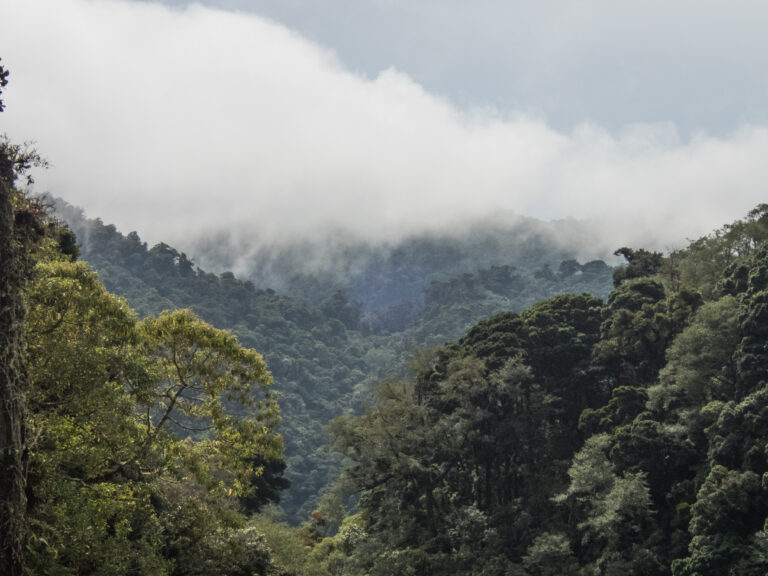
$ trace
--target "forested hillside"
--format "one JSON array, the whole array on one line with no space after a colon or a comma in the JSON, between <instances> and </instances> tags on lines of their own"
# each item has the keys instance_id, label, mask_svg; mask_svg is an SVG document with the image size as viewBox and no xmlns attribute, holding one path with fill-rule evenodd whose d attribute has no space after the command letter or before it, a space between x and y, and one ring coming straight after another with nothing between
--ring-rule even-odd
<instances>
[{"instance_id":1,"label":"forested hillside","mask_svg":"<svg viewBox=\"0 0 768 576\"><path fill-rule=\"evenodd\" d=\"M404 338L398 364L410 357L410 366L378 379L370 401L354 405L354 390L331 396L325 409L344 412L329 425L336 461L348 464L301 527L291 528L263 509L282 489L282 438L274 433L279 413L261 357L183 309L137 320L122 300L108 293L85 263L78 263L72 233L50 220L21 194L14 209L37 220L30 256L37 265L27 289L26 360L28 368L27 425L36 438L29 460L27 563L33 573L352 575L580 575L763 576L768 569L768 421L765 299L768 292L768 205L760 205L745 218L668 255L632 248L619 249L626 263L612 272L613 289L606 300L584 293L556 295L519 311L505 311L480 321L454 342L406 354ZM281 317L270 337L260 331L264 348L284 329L286 347L301 332L331 350L359 345L360 375L366 380L371 346L403 335L345 323L329 311L355 309L342 294L333 296L343 307L316 308L224 274L215 276L193 268L186 257L164 244L153 249L98 222L86 222L115 271L141 282L134 289L175 308L174 298L209 293L209 307L228 290L238 297L223 298L219 319ZM445 283L449 293L487 284L492 274L482 270ZM133 270L109 251L134 246ZM292 455L301 464L318 463L321 452ZM409 337L425 329L428 305ZM327 481L338 473L326 463ZM307 393L306 415L314 397Z\"/></svg>"},{"instance_id":2,"label":"forested hillside","mask_svg":"<svg viewBox=\"0 0 768 576\"><path fill-rule=\"evenodd\" d=\"M768 206L762 204L743 219L668 255L628 247L616 251L626 262L611 273L613 289L605 300L586 293L557 295L522 309L496 312L497 296L537 282L557 292L568 277L583 282L591 269L605 273L605 266L564 261L557 271L524 276L510 268L494 267L430 283L414 320L398 333L377 325L340 291L318 307L236 279L231 273L212 275L194 267L186 256L165 245L147 248L134 233L126 237L97 221L72 221L104 279L136 299L145 314L155 306L188 306L235 330L273 356L271 368L284 389L278 391L287 422L282 428L292 452L299 515L312 510L302 528L291 528L263 515L251 517L251 526L271 550L263 573L377 575L406 574L526 575L615 574L674 576L764 575L768 569L768 425L765 297L768 292ZM413 353L432 325L440 336L462 330L476 315L487 315L455 341ZM275 497L280 487L281 460L263 468L261 497ZM330 426L335 456L324 447L323 420L337 414ZM343 460L348 464L330 490Z\"/></svg>"},{"instance_id":3,"label":"forested hillside","mask_svg":"<svg viewBox=\"0 0 768 576\"><path fill-rule=\"evenodd\" d=\"M34 194L32 170L50 166L30 144L16 144L0 133L0 576L768 576L768 203L681 249L663 253L631 245L606 254L589 222L509 216L510 205L551 214L603 214L601 222L676 235L694 209L720 211L725 190L741 199L761 181L768 131L747 117L733 135L677 134L675 125L625 124L620 133L581 120L567 134L521 111L460 108L420 87L405 69L393 65L370 79L292 28L218 9L135 2L67 2L39 27L12 25L14 59L28 51L26 32L40 29L55 51L32 49L20 86L21 119L40 127L66 167L51 183L70 193L82 186L86 203L116 182L139 216L126 222L161 222L165 234L192 227L183 247L148 243L57 198ZM614 46L623 18L576 11L580 43L592 54ZM536 61L566 62L577 80L585 78L576 41L534 33ZM16 18L36 25L42 13L27 0L10 3ZM270 72L245 64L266 45ZM583 43L584 31L603 37L601 28L612 31L597 44ZM0 97L10 75L0 62ZM667 33L677 16L673 10L663 16ZM211 218L212 189L222 200ZM539 15L562 25L564 13ZM610 200L632 215L604 209Z\"/></svg>"},{"instance_id":4,"label":"forested hillside","mask_svg":"<svg viewBox=\"0 0 768 576\"><path fill-rule=\"evenodd\" d=\"M0 572L12 576L52 574L201 574L212 575L265 573L273 563L262 532L248 524L248 515L275 501L282 486L283 440L276 430L280 408L269 389L273 381L259 352L243 347L231 333L212 327L188 310L171 311L139 321L124 299L109 293L86 262L78 262L74 234L50 217L44 206L15 187L19 178L40 161L35 151L0 140L0 253L3 269L0 297L0 463Z\"/></svg>"},{"instance_id":5,"label":"forested hillside","mask_svg":"<svg viewBox=\"0 0 768 576\"><path fill-rule=\"evenodd\" d=\"M360 494L358 513L344 518L335 537L319 540L314 552L332 574L603 575L764 576L768 570L768 361L766 303L768 283L768 205L761 205L746 218L667 256L642 250L622 249L628 264L614 273L615 288L605 303L588 295L560 296L534 305L522 313L503 313L476 325L463 338L421 357L412 378L385 381L377 388L375 404L362 415L334 420L333 434L337 448L353 461L343 476L344 489Z\"/></svg>"},{"instance_id":6,"label":"forested hillside","mask_svg":"<svg viewBox=\"0 0 768 576\"><path fill-rule=\"evenodd\" d=\"M452 240L444 246L420 237L386 252L383 262L372 257L362 270L348 276L323 273L312 275L299 267L288 283L294 286L294 297L281 294L268 287L257 288L258 278L242 281L228 271L217 275L200 270L185 254L163 243L149 248L135 232L124 235L98 220L86 220L78 209L57 201L56 210L76 234L84 259L91 264L109 290L122 296L143 316L169 309L188 308L218 328L231 329L243 344L262 352L274 377L283 417L281 430L285 439L287 468L285 474L292 486L281 494L281 504L293 523L304 522L341 469L341 456L328 452L326 426L333 417L358 410L369 401L375 382L386 375L403 375L415 350L457 338L476 322L500 311L521 311L538 300L557 294L586 291L603 297L611 287L611 269L601 260L581 264L572 258L550 267L553 256L544 250L548 245L543 235L514 250L520 262L482 268L485 263L501 258L497 254L477 257L489 240ZM385 287L365 301L354 298L349 292L380 283ZM370 253L358 246L343 269L353 268L351 260L360 265L360 253ZM507 237L531 236L531 230L507 231ZM475 259L475 268L469 273L469 260ZM343 260L344 253L335 256L337 264Z\"/></svg>"}]
</instances>

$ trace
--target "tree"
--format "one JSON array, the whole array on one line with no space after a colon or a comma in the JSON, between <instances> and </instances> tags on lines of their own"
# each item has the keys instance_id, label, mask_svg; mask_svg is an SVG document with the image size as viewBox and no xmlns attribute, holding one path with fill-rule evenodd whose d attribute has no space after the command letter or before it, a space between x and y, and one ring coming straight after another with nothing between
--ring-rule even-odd
<instances>
[{"instance_id":1,"label":"tree","mask_svg":"<svg viewBox=\"0 0 768 576\"><path fill-rule=\"evenodd\" d=\"M655 380L660 369L664 366L666 346L684 328L692 314L701 303L701 295L685 290L667 296L662 284L651 278L638 278L622 282L609 296L604 321L601 328L601 339L593 349L593 367L601 372L608 389L620 386L648 386Z\"/></svg>"},{"instance_id":2,"label":"tree","mask_svg":"<svg viewBox=\"0 0 768 576\"><path fill-rule=\"evenodd\" d=\"M572 553L567 535L556 533L543 533L536 537L523 559L523 564L527 573L533 576L573 576L578 573L578 563Z\"/></svg>"},{"instance_id":3,"label":"tree","mask_svg":"<svg viewBox=\"0 0 768 576\"><path fill-rule=\"evenodd\" d=\"M8 81L9 72L6 70L2 64L0 64L0 95L2 95L2 89L7 85ZM4 105L2 99L0 99L0 112L4 111Z\"/></svg>"},{"instance_id":4,"label":"tree","mask_svg":"<svg viewBox=\"0 0 768 576\"><path fill-rule=\"evenodd\" d=\"M672 568L674 576L714 576L722 574L746 574L756 576L765 574L766 565L752 566L750 570L735 570L734 566L745 563L745 559L757 552L755 544L765 537L763 526L765 518L765 499L760 477L752 471L741 472L715 464L700 489L695 503L689 529L693 537L690 546L690 557L674 561Z\"/></svg>"},{"instance_id":5,"label":"tree","mask_svg":"<svg viewBox=\"0 0 768 576\"><path fill-rule=\"evenodd\" d=\"M644 249L635 250L627 247L622 247L614 252L614 255L623 256L627 262L626 266L616 268L613 274L614 282L614 286L618 287L623 281L635 278L639 278L647 276L652 276L661 270L664 262L664 258L662 254L658 252L651 252Z\"/></svg>"},{"instance_id":6,"label":"tree","mask_svg":"<svg viewBox=\"0 0 768 576\"><path fill-rule=\"evenodd\" d=\"M584 446L574 457L568 472L570 483L566 491L556 497L555 501L569 506L572 540L576 545L579 558L597 567L596 573L655 574L660 572L639 568L658 564L651 551L645 549L644 540L648 537L652 519L652 503L646 475L641 472L618 476L609 455L612 451L613 438L606 434L598 434L588 439Z\"/></svg>"},{"instance_id":7,"label":"tree","mask_svg":"<svg viewBox=\"0 0 768 576\"><path fill-rule=\"evenodd\" d=\"M668 410L673 399L687 406L700 407L713 400L726 401L734 395L735 389L736 369L733 355L741 339L738 321L739 310L738 301L728 294L719 300L705 304L697 311L690 324L675 339L667 349L667 364L659 373L661 386L656 392L667 406L658 406L658 409Z\"/></svg>"},{"instance_id":8,"label":"tree","mask_svg":"<svg viewBox=\"0 0 768 576\"><path fill-rule=\"evenodd\" d=\"M32 528L27 549L27 563L31 573L90 573L106 565L116 574L134 569L144 574L162 574L166 563L157 544L161 528L152 501L151 481L158 476L148 473L162 467L160 459L142 456L143 431L132 395L125 385L125 379L149 378L147 362L136 350L135 316L123 300L108 293L87 264L62 258L39 262L26 294L29 307L27 345L30 382L27 390L30 433L36 440L30 444L29 515Z\"/></svg>"},{"instance_id":9,"label":"tree","mask_svg":"<svg viewBox=\"0 0 768 576\"><path fill-rule=\"evenodd\" d=\"M26 522L26 437L24 396L26 384L26 374L23 355L25 310L23 300L23 290L31 270L31 264L25 251L24 240L27 235L24 225L18 227L13 200L15 194L6 178L0 178L0 261L4 267L0 279L0 572L13 576L21 574Z\"/></svg>"},{"instance_id":10,"label":"tree","mask_svg":"<svg viewBox=\"0 0 768 576\"><path fill-rule=\"evenodd\" d=\"M282 438L273 432L279 416L274 398L263 390L272 382L260 355L239 345L233 336L206 324L187 311L177 311L139 322L123 300L109 293L86 264L62 258L38 263L34 280L28 288L29 416L36 442L30 447L30 519L34 527L27 549L30 570L34 573L138 573L152 575L168 574L172 559L175 573L235 574L268 561L268 553L258 536L243 528L237 499L247 497L252 510L277 497L276 490L282 487Z\"/></svg>"},{"instance_id":11,"label":"tree","mask_svg":"<svg viewBox=\"0 0 768 576\"><path fill-rule=\"evenodd\" d=\"M44 216L39 204L31 201L13 187L16 177L29 167L29 158L19 154L19 147L10 146L6 138L0 138L0 263L2 270L0 277L0 572L12 576L22 573L26 528L27 435L25 398L27 379L24 351L25 337L25 311L23 291L32 273L33 261L29 252L42 236ZM6 87L8 72L0 64L0 88ZM0 112L4 109L0 99Z\"/></svg>"},{"instance_id":12,"label":"tree","mask_svg":"<svg viewBox=\"0 0 768 576\"><path fill-rule=\"evenodd\" d=\"M220 474L224 471L229 478L217 480L229 482L232 494L242 497L249 496L254 488L253 480L263 475L266 465L272 466L269 473L274 474L274 464L282 460L283 445L281 436L273 431L279 422L279 411L275 397L265 391L273 382L261 355L240 345L231 333L212 327L187 310L176 310L142 321L137 327L143 353L151 360L152 381L134 381L133 391L142 410L145 430L143 445L148 449L171 428L175 428L177 435L195 437L205 444Z\"/></svg>"}]
</instances>

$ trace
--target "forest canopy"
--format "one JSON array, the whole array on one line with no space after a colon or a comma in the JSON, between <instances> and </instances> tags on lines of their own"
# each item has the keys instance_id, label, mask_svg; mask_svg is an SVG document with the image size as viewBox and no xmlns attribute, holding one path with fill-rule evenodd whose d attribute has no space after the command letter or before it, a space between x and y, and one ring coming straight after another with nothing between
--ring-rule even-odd
<instances>
[{"instance_id":1,"label":"forest canopy","mask_svg":"<svg viewBox=\"0 0 768 576\"><path fill-rule=\"evenodd\" d=\"M588 294L560 294L519 311L505 311L476 323L457 340L412 354L410 368L379 379L370 401L332 421L330 430L337 461L338 480L318 496L303 525L291 528L262 507L284 488L279 437L237 436L238 444L260 455L255 459L215 450L217 435L239 430L238 410L212 434L200 432L201 405L189 401L185 413L165 419L167 434L156 433L172 446L177 459L153 464L160 497L152 491L143 514L165 535L177 520L195 531L183 553L158 536L141 544L154 547L157 573L194 573L190 566L202 566L225 547L231 555L216 568L221 574L238 573L233 567L253 553L255 574L462 574L470 575L617 574L699 576L730 574L763 575L768 567L768 503L763 478L768 474L763 313L768 206L759 206L745 218L668 255L622 247L626 265L607 277L614 287L605 300ZM190 344L185 327L198 327L200 342L223 342L231 336L204 325L188 310L137 319L128 312L129 342L115 339L135 355L121 356L126 384L112 389L128 395L136 445L146 444L169 408L168 400L187 380L186 371L165 378L161 392L150 384L171 366L168 341ZM184 256L167 246L150 250L140 245L135 254L169 255L178 287L187 279L248 294L255 312L280 302L283 315L301 309L291 322L324 339L326 348L372 345L375 334L363 335L359 326L334 325L322 311L243 284L230 275L215 277L188 271ZM205 511L168 520L152 503L207 490ZM275 400L264 396L257 420L276 424ZM469 278L455 280L465 302L474 302ZM120 454L124 474L149 464ZM93 275L83 263L66 262L74 277ZM338 315L348 304L338 295L327 309ZM297 366L284 347L279 370ZM478 277L503 283L508 274L496 271ZM321 390L301 391L308 402L316 401ZM222 400L203 420L232 405ZM564 264L558 274L565 279L573 266ZM365 378L366 363L359 363L359 378ZM242 389L236 384L230 391L236 400Z\"/></svg>"},{"instance_id":2,"label":"forest canopy","mask_svg":"<svg viewBox=\"0 0 768 576\"><path fill-rule=\"evenodd\" d=\"M408 298L393 301L391 286L366 305L326 278L297 277L294 295L279 294L225 272L215 276L200 269L182 252L162 243L148 249L135 232L126 236L67 207L75 232L54 217L43 200L30 197L17 183L43 161L33 149L0 139L0 572L10 575L388 576L392 575L565 576L766 576L768 562L768 204L760 204L744 218L667 255L638 248L620 247L625 264L613 270L600 261L561 260L556 273L548 262L526 271L509 264L441 269L427 282L409 284ZM447 254L433 243L415 243L393 256L413 280L420 258ZM0 89L8 75L0 65Z\"/></svg>"},{"instance_id":3,"label":"forest canopy","mask_svg":"<svg viewBox=\"0 0 768 576\"><path fill-rule=\"evenodd\" d=\"M277 500L277 491L286 484L279 474L284 467L282 438L275 430L280 418L276 399L270 391L272 379L260 354L241 346L232 334L209 325L188 310L176 310L139 320L125 300L108 292L88 264L77 261L73 234L50 216L43 205L14 186L21 165L18 148L3 144L0 153L11 168L0 177L3 234L0 238L4 269L0 321L2 337L2 457L2 572L8 574L262 574L272 562L264 538L247 524L246 510L253 512Z\"/></svg>"}]
</instances>

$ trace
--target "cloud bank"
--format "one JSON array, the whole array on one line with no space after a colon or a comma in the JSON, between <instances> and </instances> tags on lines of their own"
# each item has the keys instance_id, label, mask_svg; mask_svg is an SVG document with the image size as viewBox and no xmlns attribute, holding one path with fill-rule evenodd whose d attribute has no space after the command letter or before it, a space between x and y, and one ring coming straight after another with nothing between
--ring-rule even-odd
<instances>
[{"instance_id":1,"label":"cloud bank","mask_svg":"<svg viewBox=\"0 0 768 576\"><path fill-rule=\"evenodd\" d=\"M608 0L475 0L469 6L466 0L422 0L407 2L392 0L202 0L208 5L246 10L270 17L325 45L332 46L347 67L376 76L380 70L393 66L406 72L430 92L444 94L464 106L492 102L505 109L536 111L545 116L550 124L568 132L587 118L613 131L631 121L657 122L673 119L684 135L705 125L709 131L722 136L745 122L768 123L768 81L764 72L768 67L768 3L760 0L646 0L639 2ZM194 0L162 0L169 4L186 5Z\"/></svg>"},{"instance_id":2,"label":"cloud bank","mask_svg":"<svg viewBox=\"0 0 768 576\"><path fill-rule=\"evenodd\" d=\"M682 140L674 124L633 125L613 133L586 122L566 134L550 127L545 120L519 113L489 109L462 110L426 90L393 67L369 78L346 71L334 54L284 27L258 16L193 6L173 10L162 5L102 0L4 0L0 13L0 56L11 73L0 128L16 140L34 139L53 167L37 177L37 189L63 198L125 231L136 230L150 242L166 240L182 248L192 239L229 230L271 242L311 236L332 228L378 240L507 212L547 219L569 218L590 219L605 228L609 245L675 246L745 214L764 198L764 184L768 179L768 126L746 125L722 138L701 133Z\"/></svg>"}]
</instances>

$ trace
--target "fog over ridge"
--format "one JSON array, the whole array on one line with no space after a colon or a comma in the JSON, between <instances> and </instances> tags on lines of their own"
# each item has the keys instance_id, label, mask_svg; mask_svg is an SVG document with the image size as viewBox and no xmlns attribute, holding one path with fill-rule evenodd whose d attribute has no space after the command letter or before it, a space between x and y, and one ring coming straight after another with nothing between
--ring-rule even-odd
<instances>
[{"instance_id":1,"label":"fog over ridge","mask_svg":"<svg viewBox=\"0 0 768 576\"><path fill-rule=\"evenodd\" d=\"M626 244L662 248L677 246L745 214L764 198L763 187L768 178L768 126L746 125L720 138L703 132L683 139L673 123L630 125L615 133L587 121L566 134L553 129L543 118L492 108L461 110L441 96L429 93L401 71L391 67L370 78L345 70L332 52L263 17L196 6L173 10L157 4L99 0L5 0L0 19L0 56L11 72L0 128L17 141L33 138L53 167L37 177L37 191L49 191L126 232L135 229L151 244L162 240L193 253L201 238L222 236L268 244L309 240L332 230L375 241L390 241L425 230L440 231L495 214L513 213L543 219L585 219L601 238L591 242L602 250Z\"/></svg>"}]
</instances>

